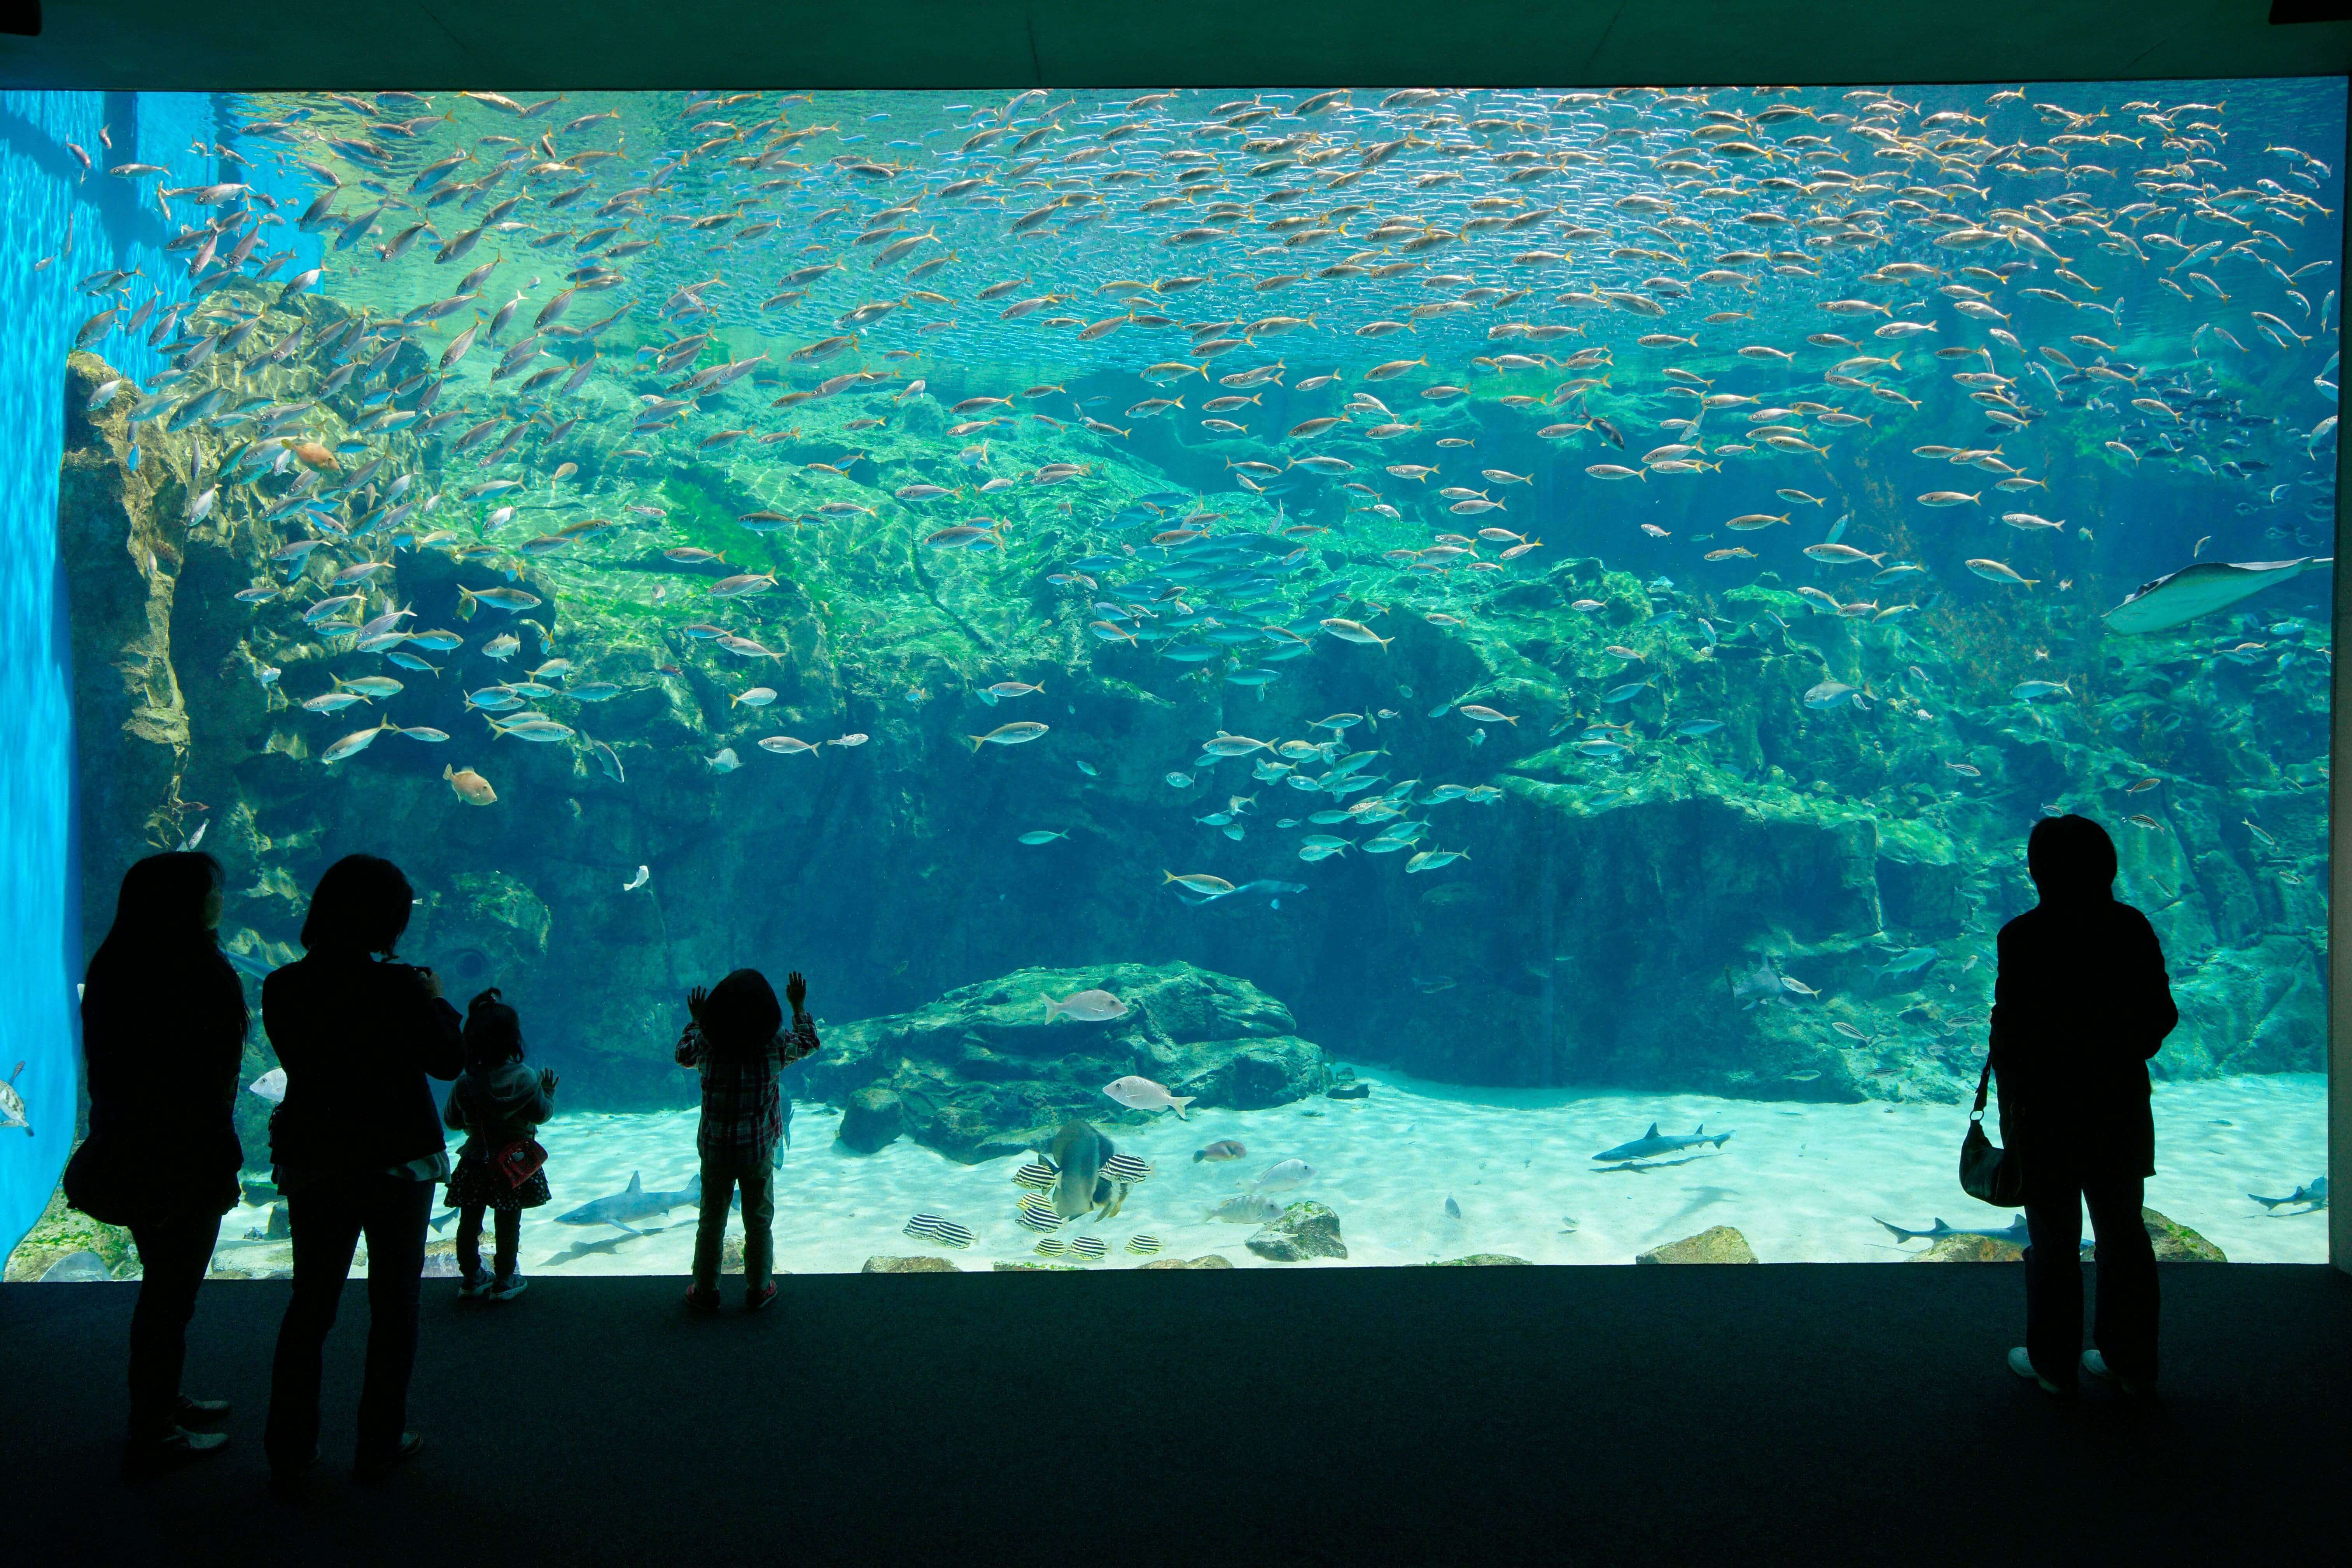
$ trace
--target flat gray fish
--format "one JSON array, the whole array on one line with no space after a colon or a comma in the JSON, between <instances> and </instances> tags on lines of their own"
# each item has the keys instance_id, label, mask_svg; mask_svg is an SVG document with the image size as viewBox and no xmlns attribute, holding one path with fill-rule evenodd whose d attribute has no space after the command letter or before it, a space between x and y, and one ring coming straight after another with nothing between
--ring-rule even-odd
<instances>
[{"instance_id":1,"label":"flat gray fish","mask_svg":"<svg viewBox=\"0 0 2352 1568\"><path fill-rule=\"evenodd\" d=\"M2203 616L2225 609L2276 583L2286 581L2306 571L2332 566L2332 557L2307 557L2284 561L2241 563L2200 562L2143 584L2103 617L2111 629L2128 634L2147 634L2170 629Z\"/></svg>"}]
</instances>

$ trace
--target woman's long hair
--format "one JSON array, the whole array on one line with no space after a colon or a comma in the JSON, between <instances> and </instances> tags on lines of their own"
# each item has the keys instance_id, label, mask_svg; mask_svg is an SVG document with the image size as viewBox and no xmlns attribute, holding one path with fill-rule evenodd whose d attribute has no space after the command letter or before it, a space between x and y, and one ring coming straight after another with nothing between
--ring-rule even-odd
<instances>
[{"instance_id":1,"label":"woman's long hair","mask_svg":"<svg viewBox=\"0 0 2352 1568\"><path fill-rule=\"evenodd\" d=\"M217 932L205 923L207 901L223 889L223 870L210 853L183 851L149 856L132 864L123 876L114 921L87 966L83 989L136 1005L139 998L190 1003L190 980L199 980L217 994L224 1017L233 1004L240 1035L250 1020L240 984L220 950Z\"/></svg>"},{"instance_id":2,"label":"woman's long hair","mask_svg":"<svg viewBox=\"0 0 2352 1568\"><path fill-rule=\"evenodd\" d=\"M314 890L299 937L307 952L354 955L378 954L390 958L409 921L415 896L411 885L396 866L379 857L354 854L338 860L325 871Z\"/></svg>"}]
</instances>

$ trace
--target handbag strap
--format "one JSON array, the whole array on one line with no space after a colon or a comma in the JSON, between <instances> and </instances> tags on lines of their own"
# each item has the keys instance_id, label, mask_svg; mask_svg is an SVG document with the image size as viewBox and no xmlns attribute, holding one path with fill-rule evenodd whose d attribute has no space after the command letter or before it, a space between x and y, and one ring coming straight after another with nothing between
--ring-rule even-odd
<instances>
[{"instance_id":1,"label":"handbag strap","mask_svg":"<svg viewBox=\"0 0 2352 1568\"><path fill-rule=\"evenodd\" d=\"M1969 1119L1973 1122L1980 1122L1987 1106L1989 1084L1993 1065L1990 1051L1989 1047L1987 1059L1979 1079Z\"/></svg>"}]
</instances>

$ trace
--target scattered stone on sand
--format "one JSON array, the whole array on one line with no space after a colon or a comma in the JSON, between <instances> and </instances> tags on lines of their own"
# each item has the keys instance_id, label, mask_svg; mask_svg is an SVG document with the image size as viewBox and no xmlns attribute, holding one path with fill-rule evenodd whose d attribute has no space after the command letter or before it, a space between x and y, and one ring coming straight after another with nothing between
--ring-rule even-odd
<instances>
[{"instance_id":1,"label":"scattered stone on sand","mask_svg":"<svg viewBox=\"0 0 2352 1568\"><path fill-rule=\"evenodd\" d=\"M1325 1091L1326 1097L1334 1100L1364 1100L1369 1098L1371 1086L1367 1082L1358 1080L1335 1084Z\"/></svg>"},{"instance_id":2,"label":"scattered stone on sand","mask_svg":"<svg viewBox=\"0 0 2352 1568\"><path fill-rule=\"evenodd\" d=\"M867 1258L860 1272L873 1273L961 1272L958 1266L947 1258L934 1256L877 1256Z\"/></svg>"},{"instance_id":3,"label":"scattered stone on sand","mask_svg":"<svg viewBox=\"0 0 2352 1568\"><path fill-rule=\"evenodd\" d=\"M1735 1227L1720 1226L1640 1254L1635 1258L1636 1264L1753 1264L1759 1261L1745 1237Z\"/></svg>"},{"instance_id":4,"label":"scattered stone on sand","mask_svg":"<svg viewBox=\"0 0 2352 1568\"><path fill-rule=\"evenodd\" d=\"M1139 1267L1145 1270L1183 1269L1229 1269L1235 1267L1230 1260L1220 1255L1211 1254L1189 1259L1174 1258L1159 1258L1143 1264Z\"/></svg>"},{"instance_id":5,"label":"scattered stone on sand","mask_svg":"<svg viewBox=\"0 0 2352 1568\"><path fill-rule=\"evenodd\" d=\"M1958 1262L2017 1262L2022 1260L2023 1249L2019 1245L1994 1237L1962 1235L1937 1237L1927 1248L1913 1257L1911 1260L1945 1263Z\"/></svg>"},{"instance_id":6,"label":"scattered stone on sand","mask_svg":"<svg viewBox=\"0 0 2352 1568\"><path fill-rule=\"evenodd\" d=\"M1458 1258L1442 1260L1433 1266L1447 1267L1483 1266L1532 1266L1531 1260L1511 1255L1493 1253L1477 1253Z\"/></svg>"},{"instance_id":7,"label":"scattered stone on sand","mask_svg":"<svg viewBox=\"0 0 2352 1568\"><path fill-rule=\"evenodd\" d=\"M1276 1262L1293 1262L1322 1258L1347 1258L1349 1251L1340 1238L1339 1215L1327 1205L1309 1200L1290 1204L1281 1215L1266 1224L1246 1239L1245 1245L1255 1254Z\"/></svg>"}]
</instances>

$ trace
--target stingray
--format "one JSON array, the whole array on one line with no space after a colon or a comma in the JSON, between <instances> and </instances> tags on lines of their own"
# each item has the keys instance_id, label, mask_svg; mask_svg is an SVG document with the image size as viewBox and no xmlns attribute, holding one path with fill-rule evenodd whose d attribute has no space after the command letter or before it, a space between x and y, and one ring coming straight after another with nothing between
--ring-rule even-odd
<instances>
[{"instance_id":1,"label":"stingray","mask_svg":"<svg viewBox=\"0 0 2352 1568\"><path fill-rule=\"evenodd\" d=\"M2145 584L2103 617L2114 631L2142 634L2164 631L2234 605L2274 583L2284 581L2306 570L2332 566L2332 557L2252 563L2200 563Z\"/></svg>"}]
</instances>

